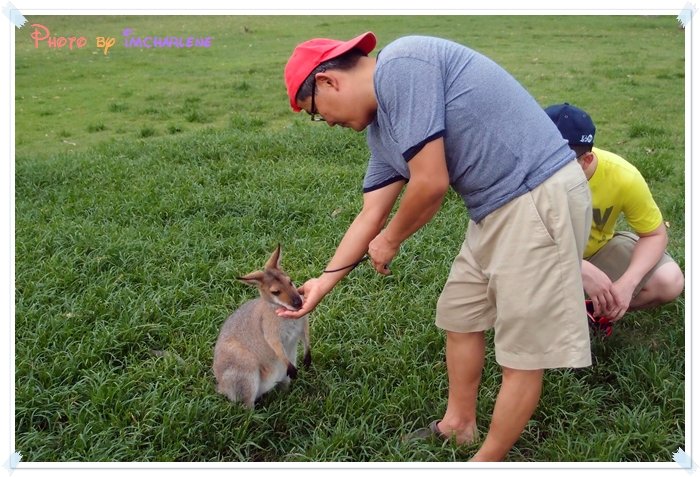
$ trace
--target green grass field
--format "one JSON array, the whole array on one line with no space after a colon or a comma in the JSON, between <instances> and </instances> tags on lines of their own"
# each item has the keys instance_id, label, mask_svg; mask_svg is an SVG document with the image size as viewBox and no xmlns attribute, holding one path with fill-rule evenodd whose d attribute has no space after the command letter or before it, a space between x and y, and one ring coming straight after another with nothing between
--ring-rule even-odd
<instances>
[{"instance_id":1,"label":"green grass field","mask_svg":"<svg viewBox=\"0 0 700 477\"><path fill-rule=\"evenodd\" d=\"M232 310L256 293L234 278L261 267L278 241L284 245L283 266L299 284L321 271L361 205L361 183L368 154L363 135L313 122L289 109L281 73L294 45L311 37L349 38L369 29L377 33L381 47L404 34L430 34L460 41L494 58L520 80L543 106L566 101L590 111L598 127L597 145L621 154L642 170L670 227L670 252L684 268L684 70L684 34L674 17L582 16L274 16L27 17L50 28L54 36L86 36L89 45L78 50L35 48L29 24L16 34L15 321L15 445L25 462L238 462L375 462L466 461L478 447L422 442L403 443L401 436L443 415L447 393L443 335L433 324L436 301L468 223L461 200L452 192L433 221L404 244L388 278L361 264L317 309L311 317L314 366L301 372L288 393L274 391L252 412L217 395L211 366L213 349L220 325ZM654 310L628 314L608 340L593 339L594 365L588 369L547 371L541 405L507 459L514 461L670 462L677 447L685 447L684 299ZM125 27L139 35L212 36L210 49L136 49L121 45ZM479 398L479 427L485 435L501 374L490 349ZM117 38L108 56L94 46L97 35Z\"/></svg>"}]
</instances>

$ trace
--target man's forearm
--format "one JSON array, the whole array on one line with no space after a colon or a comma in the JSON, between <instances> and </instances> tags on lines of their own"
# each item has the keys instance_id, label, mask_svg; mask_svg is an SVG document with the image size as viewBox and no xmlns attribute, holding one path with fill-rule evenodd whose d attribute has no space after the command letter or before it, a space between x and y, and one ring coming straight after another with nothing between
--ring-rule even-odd
<instances>
[{"instance_id":1,"label":"man's forearm","mask_svg":"<svg viewBox=\"0 0 700 477\"><path fill-rule=\"evenodd\" d=\"M415 232L432 219L439 209L446 193L446 189L426 183L427 179L410 181L402 198L396 213L387 226L383 233L388 241L397 247Z\"/></svg>"},{"instance_id":2,"label":"man's forearm","mask_svg":"<svg viewBox=\"0 0 700 477\"><path fill-rule=\"evenodd\" d=\"M396 248L405 240L429 221L439 209L443 199L449 187L449 178L444 150L444 143L442 138L438 138L424 146L422 150L408 162L411 176L396 213L382 234L390 245Z\"/></svg>"},{"instance_id":3,"label":"man's forearm","mask_svg":"<svg viewBox=\"0 0 700 477\"><path fill-rule=\"evenodd\" d=\"M664 234L652 235L640 237L634 249L629 266L619 280L628 282L636 287L645 275L650 271L663 255L667 244L667 237L665 233Z\"/></svg>"}]
</instances>

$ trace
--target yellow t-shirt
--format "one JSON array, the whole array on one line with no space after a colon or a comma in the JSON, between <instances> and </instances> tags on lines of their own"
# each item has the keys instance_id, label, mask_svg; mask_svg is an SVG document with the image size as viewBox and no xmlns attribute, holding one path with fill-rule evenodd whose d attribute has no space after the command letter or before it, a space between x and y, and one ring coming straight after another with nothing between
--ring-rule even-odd
<instances>
[{"instance_id":1,"label":"yellow t-shirt","mask_svg":"<svg viewBox=\"0 0 700 477\"><path fill-rule=\"evenodd\" d=\"M592 149L598 159L598 166L589 181L592 199L593 218L590 236L583 257L588 258L596 252L613 237L618 216L622 212L629 224L638 234L651 232L662 224L662 215L652 196L647 184L643 177L635 167L620 156L597 148Z\"/></svg>"}]
</instances>

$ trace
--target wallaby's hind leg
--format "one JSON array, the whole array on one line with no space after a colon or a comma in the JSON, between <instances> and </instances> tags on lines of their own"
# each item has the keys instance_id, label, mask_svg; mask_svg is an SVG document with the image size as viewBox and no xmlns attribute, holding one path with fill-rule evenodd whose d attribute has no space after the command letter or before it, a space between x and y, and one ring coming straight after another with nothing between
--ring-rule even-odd
<instances>
[{"instance_id":1,"label":"wallaby's hind leg","mask_svg":"<svg viewBox=\"0 0 700 477\"><path fill-rule=\"evenodd\" d=\"M260 384L259 374L256 372L242 372L238 370L230 369L225 371L219 384L217 390L228 397L232 402L240 402L248 408L253 409Z\"/></svg>"},{"instance_id":2,"label":"wallaby's hind leg","mask_svg":"<svg viewBox=\"0 0 700 477\"><path fill-rule=\"evenodd\" d=\"M290 377L286 376L280 381L278 387L284 391L288 391L290 389L291 379Z\"/></svg>"}]
</instances>

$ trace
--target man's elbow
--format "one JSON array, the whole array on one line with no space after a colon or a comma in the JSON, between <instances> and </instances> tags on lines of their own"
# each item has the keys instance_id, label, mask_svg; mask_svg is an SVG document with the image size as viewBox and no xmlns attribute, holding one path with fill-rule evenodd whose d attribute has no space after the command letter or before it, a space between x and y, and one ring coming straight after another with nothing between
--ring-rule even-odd
<instances>
[{"instance_id":1,"label":"man's elbow","mask_svg":"<svg viewBox=\"0 0 700 477\"><path fill-rule=\"evenodd\" d=\"M376 208L366 207L365 205L359 213L357 219L361 221L369 227L376 233L379 233L386 223L389 217L391 210L386 211Z\"/></svg>"},{"instance_id":2,"label":"man's elbow","mask_svg":"<svg viewBox=\"0 0 700 477\"><path fill-rule=\"evenodd\" d=\"M427 199L431 202L441 202L447 193L450 186L449 179L447 176L443 177L435 177L437 178L424 179L421 184L418 185Z\"/></svg>"},{"instance_id":3,"label":"man's elbow","mask_svg":"<svg viewBox=\"0 0 700 477\"><path fill-rule=\"evenodd\" d=\"M647 234L637 234L642 238L647 238L652 237L656 239L660 245L662 244L664 249L668 246L668 235L666 227L663 221L658 228Z\"/></svg>"}]
</instances>

